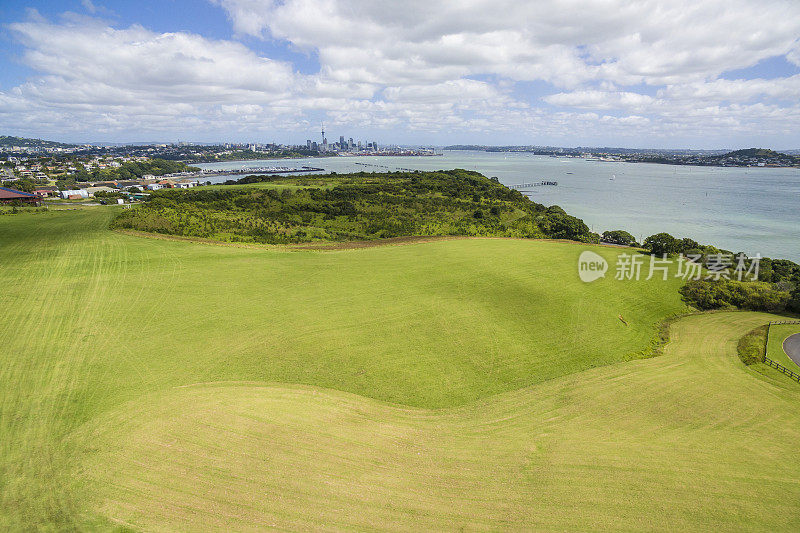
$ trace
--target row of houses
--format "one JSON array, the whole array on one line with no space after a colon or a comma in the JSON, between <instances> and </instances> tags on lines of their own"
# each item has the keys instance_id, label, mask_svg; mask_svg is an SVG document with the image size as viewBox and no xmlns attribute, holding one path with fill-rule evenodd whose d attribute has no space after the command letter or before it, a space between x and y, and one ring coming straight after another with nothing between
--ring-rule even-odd
<instances>
[{"instance_id":1,"label":"row of houses","mask_svg":"<svg viewBox=\"0 0 800 533\"><path fill-rule=\"evenodd\" d=\"M165 188L179 188L186 189L195 187L201 185L201 183L195 180L162 180L155 183L147 184L145 187L149 190L159 190Z\"/></svg>"},{"instance_id":2,"label":"row of houses","mask_svg":"<svg viewBox=\"0 0 800 533\"><path fill-rule=\"evenodd\" d=\"M40 186L31 193L4 187L0 187L0 203L20 202L25 204L40 205L43 198L56 198L76 200L93 198L97 192L127 192L139 190L148 190L153 191L168 188L188 189L205 184L192 179L163 179L161 180L121 181L89 183L68 190L60 190L55 186ZM147 195L128 195L133 199L141 199Z\"/></svg>"},{"instance_id":3,"label":"row of houses","mask_svg":"<svg viewBox=\"0 0 800 533\"><path fill-rule=\"evenodd\" d=\"M141 162L150 160L145 156L127 156L110 159L97 156L80 158L77 162L72 159L45 161L14 157L8 157L8 161L15 164L15 170L20 178L30 178L45 179L52 176L63 174L67 176L81 170L91 171L95 169L111 169L121 167L124 162Z\"/></svg>"},{"instance_id":4,"label":"row of houses","mask_svg":"<svg viewBox=\"0 0 800 533\"><path fill-rule=\"evenodd\" d=\"M195 187L202 184L195 180L186 179L182 180L163 180L146 183L153 180L131 181L120 181L88 183L69 190L60 190L54 186L40 186L33 192L44 198L57 197L64 199L74 199L91 198L98 192L118 192L133 189L150 190L152 191L167 188L181 188L186 189Z\"/></svg>"}]
</instances>

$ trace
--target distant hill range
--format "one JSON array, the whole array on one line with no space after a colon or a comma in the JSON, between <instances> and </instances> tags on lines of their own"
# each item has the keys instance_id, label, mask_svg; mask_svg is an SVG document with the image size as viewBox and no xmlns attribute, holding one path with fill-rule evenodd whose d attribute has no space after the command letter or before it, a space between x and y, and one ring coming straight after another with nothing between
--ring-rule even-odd
<instances>
[{"instance_id":1,"label":"distant hill range","mask_svg":"<svg viewBox=\"0 0 800 533\"><path fill-rule=\"evenodd\" d=\"M750 148L730 152L722 155L712 156L708 156L708 160L715 160L727 162L762 162L768 164L797 165L800 164L800 157L762 148Z\"/></svg>"},{"instance_id":2,"label":"distant hill range","mask_svg":"<svg viewBox=\"0 0 800 533\"><path fill-rule=\"evenodd\" d=\"M78 145L76 145L38 139L25 138L12 136L0 136L0 148L20 147L33 148L72 148Z\"/></svg>"},{"instance_id":3,"label":"distant hill range","mask_svg":"<svg viewBox=\"0 0 800 533\"><path fill-rule=\"evenodd\" d=\"M492 146L470 145L452 145L442 148L446 150L476 150L488 152L519 152L553 156L584 157L589 156L607 161L619 161L653 163L681 165L718 166L749 166L794 167L800 166L800 150L788 150L789 154L762 148L751 148L726 152L722 150L654 149L642 149L595 147L581 147L565 148L545 146Z\"/></svg>"}]
</instances>

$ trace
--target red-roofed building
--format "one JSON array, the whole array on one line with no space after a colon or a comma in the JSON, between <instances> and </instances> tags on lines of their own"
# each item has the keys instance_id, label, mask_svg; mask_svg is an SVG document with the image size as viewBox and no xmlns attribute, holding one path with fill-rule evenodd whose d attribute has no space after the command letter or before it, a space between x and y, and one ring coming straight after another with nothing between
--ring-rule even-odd
<instances>
[{"instance_id":1,"label":"red-roofed building","mask_svg":"<svg viewBox=\"0 0 800 533\"><path fill-rule=\"evenodd\" d=\"M38 195L42 197L42 198L46 198L52 195L54 196L58 196L58 188L53 186L40 186L32 192Z\"/></svg>"},{"instance_id":2,"label":"red-roofed building","mask_svg":"<svg viewBox=\"0 0 800 533\"><path fill-rule=\"evenodd\" d=\"M25 204L33 205L37 206L41 204L41 196L38 195L4 187L0 187L0 204L6 204L14 202L19 202Z\"/></svg>"}]
</instances>

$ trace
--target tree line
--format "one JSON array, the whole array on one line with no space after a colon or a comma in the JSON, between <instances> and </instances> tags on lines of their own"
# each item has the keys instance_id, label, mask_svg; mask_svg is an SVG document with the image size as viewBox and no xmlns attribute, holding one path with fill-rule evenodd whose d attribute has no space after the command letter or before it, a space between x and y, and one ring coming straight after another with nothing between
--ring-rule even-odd
<instances>
[{"instance_id":1,"label":"tree line","mask_svg":"<svg viewBox=\"0 0 800 533\"><path fill-rule=\"evenodd\" d=\"M685 301L697 308L704 310L734 308L758 311L800 313L800 265L787 259L774 259L766 257L758 259L758 270L756 280L743 281L725 276L707 276L701 279L688 281L680 290ZM659 257L681 255L701 264L708 265L712 259L722 256L731 257L735 264L742 257L744 268L754 273L754 260L741 253L735 253L709 245L702 245L690 238L677 238L668 233L663 232L649 236L640 245L631 234L623 230L604 231L601 241L624 246L641 247L648 252Z\"/></svg>"}]
</instances>

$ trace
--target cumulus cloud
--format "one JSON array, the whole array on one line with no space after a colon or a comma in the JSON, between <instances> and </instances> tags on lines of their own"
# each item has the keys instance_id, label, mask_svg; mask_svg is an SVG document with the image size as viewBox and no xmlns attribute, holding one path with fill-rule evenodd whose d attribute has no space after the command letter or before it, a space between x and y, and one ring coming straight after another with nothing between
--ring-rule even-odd
<instances>
[{"instance_id":1,"label":"cumulus cloud","mask_svg":"<svg viewBox=\"0 0 800 533\"><path fill-rule=\"evenodd\" d=\"M197 97L210 93L213 98L228 94L252 93L263 98L271 98L289 90L295 82L291 65L258 56L240 43L228 41L214 41L188 33L155 33L135 25L125 29L117 30L92 19L72 17L63 24L40 22L14 23L8 27L27 48L22 59L35 69L67 82L76 82L97 87L104 85L113 89L135 92L139 91L168 97L172 94L190 93Z\"/></svg>"},{"instance_id":2,"label":"cumulus cloud","mask_svg":"<svg viewBox=\"0 0 800 533\"><path fill-rule=\"evenodd\" d=\"M766 98L785 101L800 102L800 74L776 79L739 79L735 80L721 79L711 81L686 84L676 84L659 91L659 95L672 101L677 101L690 104L701 102L724 102L743 103Z\"/></svg>"},{"instance_id":3,"label":"cumulus cloud","mask_svg":"<svg viewBox=\"0 0 800 533\"><path fill-rule=\"evenodd\" d=\"M625 109L643 112L652 110L656 100L650 96L633 92L617 91L583 90L566 93L563 92L545 97L544 101L557 106L604 110L613 109Z\"/></svg>"},{"instance_id":4,"label":"cumulus cloud","mask_svg":"<svg viewBox=\"0 0 800 533\"><path fill-rule=\"evenodd\" d=\"M284 39L301 48L318 51L322 63L341 76L385 82L424 75L444 81L454 75L491 72L521 80L542 79L563 87L594 79L607 79L623 83L668 83L692 78L703 79L729 70L749 66L763 58L790 53L800 33L800 5L789 0L754 2L747 0L671 0L608 0L588 2L573 0L541 0L533 3L510 0L446 0L438 2L408 0L401 5L389 0L287 0L280 2L262 2L251 0L213 0L225 8L238 32Z\"/></svg>"},{"instance_id":5,"label":"cumulus cloud","mask_svg":"<svg viewBox=\"0 0 800 533\"><path fill-rule=\"evenodd\" d=\"M787 59L796 66L800 66L800 37L796 42L795 46L787 55Z\"/></svg>"},{"instance_id":6,"label":"cumulus cloud","mask_svg":"<svg viewBox=\"0 0 800 533\"><path fill-rule=\"evenodd\" d=\"M504 131L521 143L567 138L578 140L608 134L637 141L680 135L682 139L724 139L731 130L754 136L787 132L798 115L800 73L780 73L773 79L725 79L722 75L779 56L800 67L800 3L790 0L669 0L541 0L533 3L504 0L408 0L401 4L386 0L210 0L228 14L235 36L227 41L185 32L156 32L139 25L113 25L96 18L67 14L54 23L33 13L29 21L7 24L10 35L25 48L20 60L40 74L0 94L0 125L22 124L54 131L119 132L136 128L154 132L262 132L279 130L306 135L323 117L327 124L354 129L384 130L403 141L402 132L441 132L441 142L448 142L448 132L484 134ZM244 43L253 37L272 41L274 46L310 55L319 65L319 71L301 75L290 62L256 53ZM83 2L89 12L100 11L93 2Z\"/></svg>"},{"instance_id":7,"label":"cumulus cloud","mask_svg":"<svg viewBox=\"0 0 800 533\"><path fill-rule=\"evenodd\" d=\"M433 104L434 103L451 103L470 102L476 100L482 100L502 98L498 90L493 86L484 82L465 79L457 79L436 84L418 85L410 85L398 87L389 87L384 91L384 95L387 100L394 102L412 102Z\"/></svg>"},{"instance_id":8,"label":"cumulus cloud","mask_svg":"<svg viewBox=\"0 0 800 533\"><path fill-rule=\"evenodd\" d=\"M157 33L137 25L117 30L100 20L68 14L58 24L35 17L31 21L8 24L7 28L17 41L26 46L21 61L43 74L0 95L0 117L6 125L37 127L37 131L70 132L74 131L107 132L139 130L145 132L186 132L198 127L214 128L223 125L249 125L248 115L238 112L245 109L261 109L256 125L263 129L265 118L291 123L290 110L269 104L290 98L299 83L291 64L259 56L239 42L213 40L185 32Z\"/></svg>"}]
</instances>

